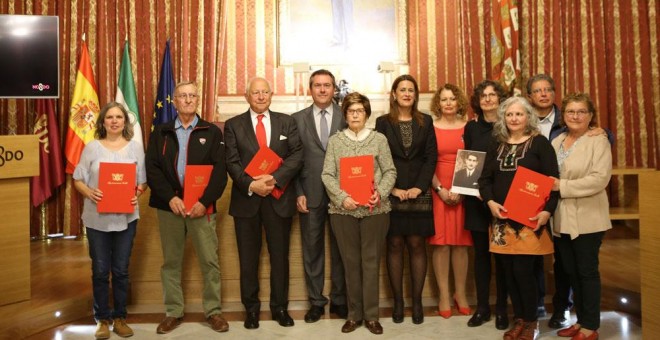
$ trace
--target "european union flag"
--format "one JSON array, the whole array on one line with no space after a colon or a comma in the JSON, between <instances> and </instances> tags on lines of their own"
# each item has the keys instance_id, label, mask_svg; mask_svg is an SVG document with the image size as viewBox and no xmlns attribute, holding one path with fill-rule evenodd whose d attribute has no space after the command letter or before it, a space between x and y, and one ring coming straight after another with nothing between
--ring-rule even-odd
<instances>
[{"instance_id":1,"label":"european union flag","mask_svg":"<svg viewBox=\"0 0 660 340\"><path fill-rule=\"evenodd\" d=\"M168 38L165 48L158 86L157 95L155 103L152 127L152 132L154 126L174 120L178 114L173 104L175 83L174 81L170 55L170 42Z\"/></svg>"}]
</instances>

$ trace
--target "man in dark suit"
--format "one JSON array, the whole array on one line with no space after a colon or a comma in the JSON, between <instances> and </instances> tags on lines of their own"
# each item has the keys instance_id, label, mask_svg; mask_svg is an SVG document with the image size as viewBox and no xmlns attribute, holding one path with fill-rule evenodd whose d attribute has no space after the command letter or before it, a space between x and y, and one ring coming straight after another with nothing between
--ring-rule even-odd
<instances>
[{"instance_id":1,"label":"man in dark suit","mask_svg":"<svg viewBox=\"0 0 660 340\"><path fill-rule=\"evenodd\" d=\"M454 178L453 185L460 187L469 188L478 188L478 183L479 175L476 170L478 163L478 158L476 154L472 153L468 153L465 162L465 168L458 171L454 174Z\"/></svg>"},{"instance_id":2,"label":"man in dark suit","mask_svg":"<svg viewBox=\"0 0 660 340\"><path fill-rule=\"evenodd\" d=\"M269 110L272 94L270 85L264 78L254 78L248 85L245 96L250 106L248 111L230 119L225 124L225 137L227 170L233 181L229 214L233 216L239 254L241 299L246 309L247 314L244 326L248 329L259 328L259 313L260 309L258 268L262 243L262 225L264 226L271 266L270 281L270 307L273 319L283 326L293 326L294 322L287 312L288 304L289 272L289 246L292 217L296 210L296 194L292 181L302 165L303 152L296 124L291 116ZM283 161L282 165L271 174L252 177L243 171L261 147L270 147ZM275 190L284 192L278 200L271 194Z\"/></svg>"},{"instance_id":3,"label":"man in dark suit","mask_svg":"<svg viewBox=\"0 0 660 340\"><path fill-rule=\"evenodd\" d=\"M338 105L333 103L333 97L335 90L335 78L330 71L322 69L311 73L309 87L313 100L312 105L292 115L296 123L302 140L304 155L303 167L296 181L297 205L301 227L303 262L310 309L304 316L305 322L310 323L318 321L324 313L324 307L329 301L323 294L325 276L325 238L329 199L325 191L321 178L326 148L329 136L346 127L346 123ZM330 232L331 277L330 312L346 319L347 312L344 270L334 234Z\"/></svg>"}]
</instances>

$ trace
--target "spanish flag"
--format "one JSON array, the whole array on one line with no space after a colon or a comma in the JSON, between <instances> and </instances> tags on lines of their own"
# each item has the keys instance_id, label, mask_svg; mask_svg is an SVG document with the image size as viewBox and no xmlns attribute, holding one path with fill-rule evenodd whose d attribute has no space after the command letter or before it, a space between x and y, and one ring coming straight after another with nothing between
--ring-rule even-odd
<instances>
[{"instance_id":1,"label":"spanish flag","mask_svg":"<svg viewBox=\"0 0 660 340\"><path fill-rule=\"evenodd\" d=\"M66 173L73 174L75 168L79 161L83 149L85 145L94 139L95 125L97 119L100 111L97 87L95 82L88 50L84 36L83 37L81 52L74 91L71 104L69 120L69 125L67 133L65 151L66 161Z\"/></svg>"}]
</instances>

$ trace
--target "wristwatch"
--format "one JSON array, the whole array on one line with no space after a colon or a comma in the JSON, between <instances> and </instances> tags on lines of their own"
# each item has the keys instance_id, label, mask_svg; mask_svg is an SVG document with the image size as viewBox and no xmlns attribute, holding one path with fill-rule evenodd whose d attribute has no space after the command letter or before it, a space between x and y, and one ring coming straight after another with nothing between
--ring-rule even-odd
<instances>
[{"instance_id":1,"label":"wristwatch","mask_svg":"<svg viewBox=\"0 0 660 340\"><path fill-rule=\"evenodd\" d=\"M441 185L439 185L434 189L439 195L442 189L443 189Z\"/></svg>"}]
</instances>

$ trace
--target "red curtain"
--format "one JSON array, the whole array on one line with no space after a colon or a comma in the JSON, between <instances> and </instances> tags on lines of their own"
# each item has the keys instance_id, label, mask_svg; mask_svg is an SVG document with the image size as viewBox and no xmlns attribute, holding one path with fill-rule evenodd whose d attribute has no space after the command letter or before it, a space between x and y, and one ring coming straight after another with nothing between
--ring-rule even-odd
<instances>
[{"instance_id":1,"label":"red curtain","mask_svg":"<svg viewBox=\"0 0 660 340\"><path fill-rule=\"evenodd\" d=\"M57 118L60 129L60 136L65 136L81 45L81 36L85 33L101 105L114 100L122 51L125 39L129 41L133 72L135 78L143 135L147 140L151 126L160 62L166 40L170 37L175 81L196 80L202 97L200 112L206 120L214 120L219 83L218 79L223 75L223 67L225 24L222 20L222 2L215 0L116 1L66 0L13 0L0 2L0 14L58 15L60 22L60 98L57 102ZM66 182L49 201L33 210L31 222L31 235L37 236L42 226L50 234L78 235L81 227L80 218L81 201L68 176ZM19 99L10 100L2 99L0 103L0 134L31 134L35 118L34 101Z\"/></svg>"},{"instance_id":2,"label":"red curtain","mask_svg":"<svg viewBox=\"0 0 660 340\"><path fill-rule=\"evenodd\" d=\"M241 95L247 80L256 75L264 76L274 84L276 94L285 94L293 88L290 73L277 65L277 0L231 0L94 1L90 0L0 0L0 14L46 14L60 16L61 95L57 108L61 139L65 135L82 34L86 33L101 104L114 99L123 43L128 36L144 137L147 139L150 131L160 63L165 41L171 39L175 80L196 79L203 97L200 110L206 119L215 120L216 97L220 95ZM658 168L658 138L660 122L660 49L658 42L660 1L587 0L518 1L519 11L522 85L531 75L541 72L550 74L557 81L557 103L567 92L588 91L595 100L602 126L610 128L616 134L615 165ZM470 93L474 85L486 78L493 65L491 60L492 10L495 0L464 1L444 0L407 1L409 71L418 79L421 92L432 92L446 82L457 84ZM46 204L32 210L32 234L37 235L40 226L46 224L49 233L61 232L68 235L77 235L80 229L80 203L69 179ZM0 100L0 134L31 134L36 116L32 100Z\"/></svg>"}]
</instances>

